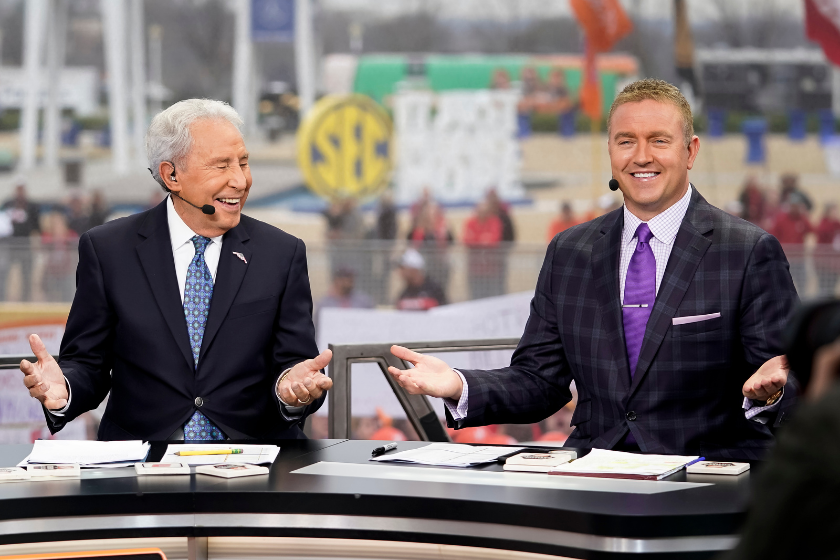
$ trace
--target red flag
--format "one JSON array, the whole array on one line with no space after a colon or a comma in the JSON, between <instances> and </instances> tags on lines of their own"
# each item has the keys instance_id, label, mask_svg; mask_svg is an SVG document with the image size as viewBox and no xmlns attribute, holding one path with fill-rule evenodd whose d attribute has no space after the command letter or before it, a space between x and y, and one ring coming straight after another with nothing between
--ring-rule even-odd
<instances>
[{"instance_id":1,"label":"red flag","mask_svg":"<svg viewBox=\"0 0 840 560\"><path fill-rule=\"evenodd\" d=\"M630 32L633 26L631 21L617 0L571 0L571 6L579 23L583 28L592 46L596 52L605 52L611 50L615 43Z\"/></svg>"},{"instance_id":2,"label":"red flag","mask_svg":"<svg viewBox=\"0 0 840 560\"><path fill-rule=\"evenodd\" d=\"M808 38L817 42L821 45L827 58L835 65L840 66L840 0L805 0L806 34Z\"/></svg>"},{"instance_id":3,"label":"red flag","mask_svg":"<svg viewBox=\"0 0 840 560\"><path fill-rule=\"evenodd\" d=\"M583 72L583 81L580 92L580 100L581 110L593 120L600 119L602 113L601 106L600 81L596 65L596 53L609 51L615 43L631 31L633 26L631 21L617 0L571 0L571 6L586 36L586 45L585 60Z\"/></svg>"}]
</instances>

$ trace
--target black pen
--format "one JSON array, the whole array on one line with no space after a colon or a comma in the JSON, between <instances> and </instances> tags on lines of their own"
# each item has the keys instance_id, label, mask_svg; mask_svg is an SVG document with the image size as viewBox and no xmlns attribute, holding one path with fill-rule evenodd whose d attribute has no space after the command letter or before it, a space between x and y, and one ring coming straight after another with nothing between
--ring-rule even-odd
<instances>
[{"instance_id":1,"label":"black pen","mask_svg":"<svg viewBox=\"0 0 840 560\"><path fill-rule=\"evenodd\" d=\"M377 447L372 450L371 456L376 457L381 455L389 451L393 450L397 448L397 442L393 442L383 446Z\"/></svg>"}]
</instances>

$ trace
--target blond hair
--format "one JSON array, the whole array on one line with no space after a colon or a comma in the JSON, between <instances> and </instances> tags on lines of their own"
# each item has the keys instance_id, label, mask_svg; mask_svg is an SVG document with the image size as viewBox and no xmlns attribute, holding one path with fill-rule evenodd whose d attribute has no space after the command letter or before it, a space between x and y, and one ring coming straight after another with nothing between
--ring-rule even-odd
<instances>
[{"instance_id":1,"label":"blond hair","mask_svg":"<svg viewBox=\"0 0 840 560\"><path fill-rule=\"evenodd\" d=\"M690 143L694 134L693 117L690 105L677 87L663 80L655 79L643 79L628 84L615 98L610 109L607 122L609 131L612 116L618 107L626 103L639 102L646 100L651 100L663 103L670 103L677 107L683 120L683 127L686 146Z\"/></svg>"}]
</instances>

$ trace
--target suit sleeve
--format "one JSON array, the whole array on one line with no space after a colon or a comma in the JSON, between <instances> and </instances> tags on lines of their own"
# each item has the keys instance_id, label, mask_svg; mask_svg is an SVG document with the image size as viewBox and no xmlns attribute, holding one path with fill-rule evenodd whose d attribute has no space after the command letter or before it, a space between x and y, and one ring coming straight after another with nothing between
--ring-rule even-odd
<instances>
[{"instance_id":1,"label":"suit sleeve","mask_svg":"<svg viewBox=\"0 0 840 560\"><path fill-rule=\"evenodd\" d=\"M272 388L272 394L279 411L283 414L283 406L278 397L274 388L282 372L305 360L313 358L319 354L315 338L315 332L312 316L313 305L308 275L305 245L301 240L297 240L285 287L280 298L280 305L275 324L273 353L274 369ZM314 412L324 403L325 395L305 407L301 414L301 419Z\"/></svg>"},{"instance_id":2,"label":"suit sleeve","mask_svg":"<svg viewBox=\"0 0 840 560\"><path fill-rule=\"evenodd\" d=\"M741 300L740 331L741 340L744 351L744 358L754 372L770 358L783 354L783 333L795 306L799 300L789 270L789 266L782 248L777 239L769 234L764 234L757 242L748 260ZM791 374L785 387L785 396L781 405L769 425L778 425L782 418L796 402L798 384Z\"/></svg>"},{"instance_id":3,"label":"suit sleeve","mask_svg":"<svg viewBox=\"0 0 840 560\"><path fill-rule=\"evenodd\" d=\"M113 343L115 316L106 296L102 271L97 253L89 234L85 233L79 240L79 261L76 277L77 289L68 319L60 350L59 364L72 390L72 399L66 412L60 417L46 414L48 426L52 433L57 432L68 422L82 414L99 406L111 389L111 371L113 363Z\"/></svg>"},{"instance_id":4,"label":"suit sleeve","mask_svg":"<svg viewBox=\"0 0 840 560\"><path fill-rule=\"evenodd\" d=\"M552 289L552 273L557 241L556 237L549 246L530 307L530 315L520 342L512 357L510 367L487 371L475 370L459 370L466 380L469 388L469 402L467 418L455 423L447 410L447 424L458 428L501 423L532 423L542 420L554 413L571 400L570 384L572 379L558 331L555 299Z\"/></svg>"}]
</instances>

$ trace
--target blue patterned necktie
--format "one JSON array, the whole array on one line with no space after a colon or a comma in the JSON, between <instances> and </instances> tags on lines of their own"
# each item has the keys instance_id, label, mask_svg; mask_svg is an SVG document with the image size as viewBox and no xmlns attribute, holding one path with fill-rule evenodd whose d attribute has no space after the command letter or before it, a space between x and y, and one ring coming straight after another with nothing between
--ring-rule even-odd
<instances>
[{"instance_id":1,"label":"blue patterned necktie","mask_svg":"<svg viewBox=\"0 0 840 560\"><path fill-rule=\"evenodd\" d=\"M192 352L194 359L194 368L197 368L199 356L206 324L213 290L213 279L206 264L204 256L205 250L211 239L196 235L191 240L195 248L195 255L188 269L185 286L183 304ZM184 427L185 441L216 441L226 439L220 429L214 425L200 412L196 410Z\"/></svg>"}]
</instances>

